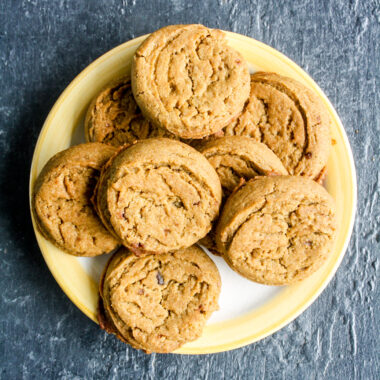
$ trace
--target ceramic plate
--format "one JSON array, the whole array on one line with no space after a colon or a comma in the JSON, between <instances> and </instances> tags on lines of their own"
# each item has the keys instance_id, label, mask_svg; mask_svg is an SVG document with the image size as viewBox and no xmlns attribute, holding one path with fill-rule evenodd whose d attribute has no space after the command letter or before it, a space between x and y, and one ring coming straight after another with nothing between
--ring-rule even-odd
<instances>
[{"instance_id":1,"label":"ceramic plate","mask_svg":"<svg viewBox=\"0 0 380 380\"><path fill-rule=\"evenodd\" d=\"M265 337L280 329L299 315L314 301L330 281L341 261L347 248L353 224L356 205L356 180L354 164L348 140L340 120L331 103L312 79L297 65L282 54L266 45L248 37L227 32L229 44L241 52L250 65L252 72L259 70L270 71L292 77L313 89L326 105L332 120L332 137L335 141L328 164L328 176L326 182L326 187L336 202L340 228L334 249L326 264L312 276L298 284L284 287L278 287L259 285L242 278L230 269L221 258L209 255L217 264L222 278L222 289L220 299L220 310L215 312L207 325L201 338L182 347L177 353L196 354L212 353L229 350L249 344ZM48 116L40 134L33 157L30 179L30 195L37 176L49 158L58 152L70 146L84 141L83 124L84 115L91 100L108 82L129 72L134 51L147 36L142 36L119 46L100 57L79 74L60 96ZM40 249L49 268L59 285L76 306L95 322L98 296L97 291L99 278L108 257L88 258L78 258L64 253L46 240L38 233L34 219L33 224Z\"/></svg>"}]
</instances>

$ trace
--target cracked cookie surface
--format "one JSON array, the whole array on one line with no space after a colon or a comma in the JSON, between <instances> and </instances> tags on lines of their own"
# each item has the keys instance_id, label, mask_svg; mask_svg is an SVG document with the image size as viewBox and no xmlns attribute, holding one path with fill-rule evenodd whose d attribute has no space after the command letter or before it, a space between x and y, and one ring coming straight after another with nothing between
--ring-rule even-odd
<instances>
[{"instance_id":1,"label":"cracked cookie surface","mask_svg":"<svg viewBox=\"0 0 380 380\"><path fill-rule=\"evenodd\" d=\"M218 309L218 300L221 284L220 276L216 266L208 256L197 245L172 253L138 257L132 254L125 248L120 249L111 259L105 271L100 287L101 304L99 318L100 326L107 331L114 334L120 339L138 349L142 349L147 352L155 352L164 353L171 352L188 342L196 339L201 335L206 322L214 311Z\"/></svg>"},{"instance_id":2,"label":"cracked cookie surface","mask_svg":"<svg viewBox=\"0 0 380 380\"><path fill-rule=\"evenodd\" d=\"M102 172L96 196L97 209L105 225L122 240L123 244L137 254L144 253L163 253L190 246L206 235L211 228L212 221L217 217L221 201L221 185L217 174L211 165L203 155L187 145L178 141L162 138L139 140L133 145L120 151Z\"/></svg>"},{"instance_id":3,"label":"cracked cookie surface","mask_svg":"<svg viewBox=\"0 0 380 380\"><path fill-rule=\"evenodd\" d=\"M229 123L240 113L249 94L249 75L248 66L240 54L228 46L223 32L200 25L172 25L163 28L151 34L136 51L132 67L132 85L134 96L144 115L156 125L165 128L172 133L186 139L201 138L219 131Z\"/></svg>"},{"instance_id":4,"label":"cracked cookie surface","mask_svg":"<svg viewBox=\"0 0 380 380\"><path fill-rule=\"evenodd\" d=\"M214 168L219 176L223 191L223 196L226 197L239 185L241 179L248 180L257 176L274 175L287 175L288 173L278 157L264 144L258 142L251 138L244 136L227 136L212 141L202 146L199 150L208 160Z\"/></svg>"},{"instance_id":5,"label":"cracked cookie surface","mask_svg":"<svg viewBox=\"0 0 380 380\"><path fill-rule=\"evenodd\" d=\"M226 127L224 131L225 135L244 135L266 144L281 160L290 175L302 175L316 180L326 165L331 146L330 121L326 108L320 99L307 87L295 80L273 73L259 72L251 75L251 90L249 98L240 116Z\"/></svg>"},{"instance_id":6,"label":"cracked cookie surface","mask_svg":"<svg viewBox=\"0 0 380 380\"><path fill-rule=\"evenodd\" d=\"M216 232L216 242L226 261L235 271L253 281L271 285L283 285L302 280L314 272L324 263L331 251L335 238L337 228L334 201L324 188L312 180L302 177L280 176L282 177L257 177L248 182L232 195L227 201L219 221Z\"/></svg>"},{"instance_id":7,"label":"cracked cookie surface","mask_svg":"<svg viewBox=\"0 0 380 380\"><path fill-rule=\"evenodd\" d=\"M153 126L142 114L133 97L130 78L122 78L106 86L91 103L88 109L85 120L85 133L87 141L94 142L99 142L116 146L120 146L126 144L130 144L137 140L155 137L160 137L177 138L164 129Z\"/></svg>"},{"instance_id":8,"label":"cracked cookie surface","mask_svg":"<svg viewBox=\"0 0 380 380\"><path fill-rule=\"evenodd\" d=\"M280 175L287 175L287 172L280 160L266 145L258 142L251 138L244 136L227 136L209 142L203 145L199 150L209 161L216 171L220 179L223 192L223 197L225 200L240 183L242 179L246 181L257 176ZM218 254L215 242L215 233L214 229L200 242L212 252Z\"/></svg>"},{"instance_id":9,"label":"cracked cookie surface","mask_svg":"<svg viewBox=\"0 0 380 380\"><path fill-rule=\"evenodd\" d=\"M34 186L33 209L39 229L46 238L60 248L71 254L79 256L95 256L112 251L117 248L120 244L104 227L93 209L90 199L99 176L101 168L116 151L113 147L98 143L88 143L72 147L57 154L49 160L41 172Z\"/></svg>"}]
</instances>

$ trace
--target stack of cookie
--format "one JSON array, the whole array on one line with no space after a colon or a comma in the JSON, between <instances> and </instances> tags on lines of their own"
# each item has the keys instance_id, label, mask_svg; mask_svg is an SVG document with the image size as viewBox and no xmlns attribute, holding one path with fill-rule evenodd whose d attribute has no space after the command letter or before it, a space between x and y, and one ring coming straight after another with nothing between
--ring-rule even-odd
<instances>
[{"instance_id":1,"label":"stack of cookie","mask_svg":"<svg viewBox=\"0 0 380 380\"><path fill-rule=\"evenodd\" d=\"M330 147L330 122L324 106L313 92L300 83L274 73L257 73L250 75L247 64L239 53L228 46L223 32L198 25L177 25L165 27L151 34L135 52L131 75L109 84L91 103L85 120L86 144L69 148L50 159L36 181L33 202L37 223L43 235L66 252L79 256L95 256L117 250L105 268L100 286L99 322L102 328L135 347L150 352L170 352L200 336L208 318L217 309L221 283L218 271L212 260L195 244L200 243L224 258L231 268L246 278L263 284L282 285L298 281L317 271L331 251L337 227L333 199L319 183L323 180Z\"/></svg>"}]
</instances>

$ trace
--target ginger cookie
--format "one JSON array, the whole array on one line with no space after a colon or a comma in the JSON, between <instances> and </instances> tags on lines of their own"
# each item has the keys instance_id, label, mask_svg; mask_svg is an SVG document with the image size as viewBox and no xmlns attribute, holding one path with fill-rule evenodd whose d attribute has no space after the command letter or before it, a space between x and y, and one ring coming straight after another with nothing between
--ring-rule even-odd
<instances>
[{"instance_id":1,"label":"ginger cookie","mask_svg":"<svg viewBox=\"0 0 380 380\"><path fill-rule=\"evenodd\" d=\"M122 78L106 86L91 103L88 109L85 120L85 132L86 140L90 142L99 142L116 146L120 146L126 144L130 144L137 140L155 137L160 137L177 138L164 129L153 126L142 114L133 97L130 78Z\"/></svg>"},{"instance_id":2,"label":"ginger cookie","mask_svg":"<svg viewBox=\"0 0 380 380\"><path fill-rule=\"evenodd\" d=\"M100 286L99 324L101 328L116 335L119 339L135 348L149 352L165 353L172 352L187 342L193 341L200 336L207 321L213 312L218 309L218 301L221 285L221 279L217 268L211 259L196 245L179 251L157 255L147 255L139 257L132 254L125 248L120 249L110 260L105 270Z\"/></svg>"},{"instance_id":3,"label":"ginger cookie","mask_svg":"<svg viewBox=\"0 0 380 380\"><path fill-rule=\"evenodd\" d=\"M34 186L33 209L37 224L42 234L51 242L68 253L78 256L95 256L115 250L120 244L107 230L102 224L95 212L90 200L102 167L115 152L116 148L100 143L88 143L69 148L57 154L50 159L41 172Z\"/></svg>"},{"instance_id":4,"label":"ginger cookie","mask_svg":"<svg viewBox=\"0 0 380 380\"><path fill-rule=\"evenodd\" d=\"M273 73L259 72L251 75L251 90L249 98L240 116L223 130L226 135L244 135L266 144L281 160L290 175L301 175L314 179L318 179L322 170L326 165L331 146L330 121L326 108L316 94L308 88L295 80Z\"/></svg>"},{"instance_id":5,"label":"ginger cookie","mask_svg":"<svg viewBox=\"0 0 380 380\"><path fill-rule=\"evenodd\" d=\"M258 142L251 138L244 136L227 136L208 142L200 148L200 152L207 158L216 171L220 179L223 192L223 198L226 199L231 193L241 182L241 180L248 180L257 176L284 175L288 174L278 157L264 144ZM219 254L214 239L215 233L214 228L200 243L209 249L212 253Z\"/></svg>"},{"instance_id":6,"label":"ginger cookie","mask_svg":"<svg viewBox=\"0 0 380 380\"><path fill-rule=\"evenodd\" d=\"M104 223L124 244L136 254L149 253L163 253L191 246L208 233L211 228L212 221L217 217L221 201L221 187L219 178L213 167L202 154L189 146L178 141L164 138L157 138L139 141L127 148L122 149L104 169L101 175L95 198L99 214Z\"/></svg>"},{"instance_id":7,"label":"ginger cookie","mask_svg":"<svg viewBox=\"0 0 380 380\"><path fill-rule=\"evenodd\" d=\"M227 125L242 111L244 104L248 98L250 89L248 66L240 54L227 45L225 35L222 31L208 28L202 25L172 25L163 28L151 34L136 51L132 67L132 87L134 96L144 115L155 124L182 138L188 139L201 138L217 132Z\"/></svg>"},{"instance_id":8,"label":"ginger cookie","mask_svg":"<svg viewBox=\"0 0 380 380\"><path fill-rule=\"evenodd\" d=\"M287 175L288 173L278 157L264 144L258 142L251 138L244 136L227 136L209 142L202 146L199 150L209 161L219 175L223 191L223 196L226 197L239 185L241 178L248 180L257 176L280 175Z\"/></svg>"},{"instance_id":9,"label":"ginger cookie","mask_svg":"<svg viewBox=\"0 0 380 380\"><path fill-rule=\"evenodd\" d=\"M243 276L253 281L270 285L280 285L289 284L303 279L315 272L325 261L331 252L335 238L337 227L335 207L333 199L324 188L311 179L298 176L279 176L277 177L257 177L251 180L230 196L225 205L216 230L216 240L218 248L231 268Z\"/></svg>"}]
</instances>

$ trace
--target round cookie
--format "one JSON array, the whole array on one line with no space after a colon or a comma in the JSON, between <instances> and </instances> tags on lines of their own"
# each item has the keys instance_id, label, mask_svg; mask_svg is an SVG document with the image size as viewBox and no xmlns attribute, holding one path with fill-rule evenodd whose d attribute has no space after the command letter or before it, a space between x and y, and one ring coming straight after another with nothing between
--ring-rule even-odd
<instances>
[{"instance_id":1,"label":"round cookie","mask_svg":"<svg viewBox=\"0 0 380 380\"><path fill-rule=\"evenodd\" d=\"M143 116L133 97L130 78L122 78L106 86L91 103L88 109L84 123L86 140L90 142L99 142L116 146L120 146L126 144L130 144L137 140L155 137L162 137L177 138L164 129L155 127Z\"/></svg>"},{"instance_id":2,"label":"round cookie","mask_svg":"<svg viewBox=\"0 0 380 380\"><path fill-rule=\"evenodd\" d=\"M302 84L292 79L273 73L259 72L251 75L251 90L249 98L240 116L224 129L225 135L243 135L251 137L267 145L281 160L290 175L300 175L318 179L327 162L331 146L330 121L327 109L314 92Z\"/></svg>"},{"instance_id":3,"label":"round cookie","mask_svg":"<svg viewBox=\"0 0 380 380\"><path fill-rule=\"evenodd\" d=\"M223 196L226 197L238 186L242 178L248 180L257 176L284 175L288 174L281 161L266 145L258 142L251 138L244 136L227 136L209 142L202 146L199 150L209 161L216 171L220 179L223 191Z\"/></svg>"},{"instance_id":4,"label":"round cookie","mask_svg":"<svg viewBox=\"0 0 380 380\"><path fill-rule=\"evenodd\" d=\"M337 227L334 201L324 188L311 179L297 176L280 176L278 177L257 177L251 180L230 196L225 205L216 230L216 243L226 261L236 272L253 281L270 285L280 285L289 284L304 279L318 269L327 258L331 251L334 241Z\"/></svg>"},{"instance_id":5,"label":"round cookie","mask_svg":"<svg viewBox=\"0 0 380 380\"><path fill-rule=\"evenodd\" d=\"M221 185L217 174L211 165L203 155L189 146L176 140L159 138L139 141L127 148L123 148L103 170L97 187L96 202L99 214L105 225L129 248L136 254L145 253L163 253L191 246L207 234L211 227L212 221L217 217L221 201Z\"/></svg>"},{"instance_id":6,"label":"round cookie","mask_svg":"<svg viewBox=\"0 0 380 380\"><path fill-rule=\"evenodd\" d=\"M218 309L218 298L220 293L221 281L218 269L210 258L197 245L172 253L138 257L132 254L125 248L120 249L110 260L105 270L100 286L100 303L98 319L101 328L116 335L122 341L147 352L167 353L175 350L187 342L195 340L201 335L206 322L214 311Z\"/></svg>"},{"instance_id":7,"label":"round cookie","mask_svg":"<svg viewBox=\"0 0 380 380\"><path fill-rule=\"evenodd\" d=\"M219 131L234 119L242 110L245 102L249 95L249 75L248 66L240 54L227 45L225 35L222 31L207 28L202 25L172 25L163 28L151 34L136 51L132 66L132 87L134 96L144 115L156 125L165 128L172 133L186 139L201 138Z\"/></svg>"},{"instance_id":8,"label":"round cookie","mask_svg":"<svg viewBox=\"0 0 380 380\"><path fill-rule=\"evenodd\" d=\"M78 256L95 256L115 250L120 244L104 227L94 211L90 200L95 186L100 174L101 168L116 151L114 147L99 143L88 143L69 148L57 154L50 159L41 172L34 185L33 210L37 224L42 234L54 244L68 253Z\"/></svg>"}]
</instances>

